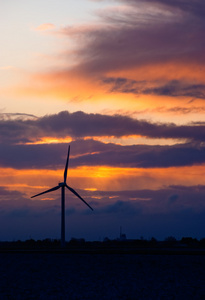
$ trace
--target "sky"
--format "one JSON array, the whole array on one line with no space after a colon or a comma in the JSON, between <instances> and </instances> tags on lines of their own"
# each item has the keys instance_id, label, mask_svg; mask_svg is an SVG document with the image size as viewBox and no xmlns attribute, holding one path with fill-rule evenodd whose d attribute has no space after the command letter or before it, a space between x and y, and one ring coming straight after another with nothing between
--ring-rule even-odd
<instances>
[{"instance_id":1,"label":"sky","mask_svg":"<svg viewBox=\"0 0 205 300\"><path fill-rule=\"evenodd\" d=\"M60 238L60 190L31 199L33 195L55 186L63 180L68 144L71 148L68 175L68 183L94 208L93 212L71 193L66 191L66 241L74 237L89 240L102 240L106 237L113 239L119 237L120 227L129 239L154 237L161 240L172 235L178 239L189 236L200 239L205 237L205 39L205 2L201 0L79 0L75 1L55 0L9 0L0 2L0 158L0 240Z\"/></svg>"}]
</instances>

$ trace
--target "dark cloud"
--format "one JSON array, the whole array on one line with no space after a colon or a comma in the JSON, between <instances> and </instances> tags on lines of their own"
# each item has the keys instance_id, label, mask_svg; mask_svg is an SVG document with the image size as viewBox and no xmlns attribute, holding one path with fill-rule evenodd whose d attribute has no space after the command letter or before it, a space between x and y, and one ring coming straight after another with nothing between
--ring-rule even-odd
<instances>
[{"instance_id":1,"label":"dark cloud","mask_svg":"<svg viewBox=\"0 0 205 300\"><path fill-rule=\"evenodd\" d=\"M141 4L144 5L145 1L129 1L136 5L136 11L131 10L122 14L116 18L117 10L115 16L112 12L113 20L110 16L109 22L114 25L112 30L110 27L108 32L105 27L103 34L97 36L96 32L92 33L96 36L95 44L93 43L89 50L93 51L101 51L102 56L97 55L97 59L108 60L113 57L113 64L107 66L108 68L113 67L118 68L117 62L121 57L121 63L120 68L131 63L137 66L144 64L166 62L172 60L180 60L189 62L188 59L200 63L200 59L204 58L203 50L205 45L202 37L202 33L200 29L204 28L205 21L202 18L195 20L194 25L191 21L198 15L193 12L204 10L204 4L201 0L194 3L191 1L187 1L181 5L176 3L165 1L146 1L147 5L140 10ZM158 4L163 4L160 7L161 10L157 13ZM181 14L186 11L189 11L189 14ZM126 24L122 21L126 19ZM198 54L200 57L195 56ZM172 10L169 10L170 6Z\"/></svg>"},{"instance_id":2,"label":"dark cloud","mask_svg":"<svg viewBox=\"0 0 205 300\"><path fill-rule=\"evenodd\" d=\"M75 141L72 142L72 150L75 156L71 161L71 165L75 167L83 165L102 165L136 167L162 167L191 165L204 163L205 151L204 143L205 135L205 127L204 123L195 123L187 125L164 124L150 123L146 121L133 119L129 117L120 115L110 116L98 114L87 114L82 112L70 113L65 111L55 115L45 116L37 119L27 120L23 119L5 120L0 120L0 134L1 138L0 157L0 166L4 167L21 168L48 168L55 169L64 166L65 156L67 145L63 144L52 144L36 145L23 143L34 141L44 137L64 137L71 136ZM152 146L144 145L122 146L115 144L105 144L101 142L94 141L92 138L84 140L79 138L101 136L110 136L121 137L131 135L140 135L151 138L164 138L185 139L189 141L188 143L169 146Z\"/></svg>"},{"instance_id":3,"label":"dark cloud","mask_svg":"<svg viewBox=\"0 0 205 300\"><path fill-rule=\"evenodd\" d=\"M96 221L101 219L102 213L106 218L106 223L114 224L115 226L110 226L113 230L117 224L118 224L118 229L121 225L128 237L134 238L142 236L146 238L150 238L154 236L159 239L163 239L168 236L174 236L179 239L183 236L190 236L200 238L205 236L204 226L205 206L204 200L205 194L205 186L197 186L170 186L166 188L157 190L146 190L124 191L102 192L98 191L94 192L88 192L88 195L100 195L104 198L98 201L102 204L96 207ZM113 232L110 228L110 234L115 237ZM137 198L141 200L128 200ZM115 199L110 197L118 197L116 201Z\"/></svg>"},{"instance_id":4,"label":"dark cloud","mask_svg":"<svg viewBox=\"0 0 205 300\"><path fill-rule=\"evenodd\" d=\"M91 165L107 165L116 166L139 167L143 168L158 167L183 166L188 165L201 164L205 162L205 146L200 147L190 144L170 146L148 146L144 145L122 146L110 144L106 144L104 151L97 153L84 155L73 159L73 164L76 165L90 164Z\"/></svg>"},{"instance_id":5,"label":"dark cloud","mask_svg":"<svg viewBox=\"0 0 205 300\"><path fill-rule=\"evenodd\" d=\"M64 111L57 114L45 116L34 120L0 120L0 136L2 144L13 144L26 143L37 140L44 137L53 137L62 138L68 136L75 138L102 136L112 136L119 137L131 135L140 135L151 138L169 138L195 140L203 143L205 136L205 127L204 123L181 125L176 125L172 123L163 124L159 123L153 123L143 120L132 119L132 118L126 116L118 115L111 116L99 114L87 114L81 111L70 113L68 111Z\"/></svg>"},{"instance_id":6,"label":"dark cloud","mask_svg":"<svg viewBox=\"0 0 205 300\"><path fill-rule=\"evenodd\" d=\"M186 83L175 80L167 83L163 86L152 88L146 89L144 92L144 94L152 94L169 96L176 97L182 96L185 97L198 98L205 99L205 85L203 84L186 84Z\"/></svg>"},{"instance_id":7,"label":"dark cloud","mask_svg":"<svg viewBox=\"0 0 205 300\"><path fill-rule=\"evenodd\" d=\"M46 144L47 145L1 145L0 152L0 165L3 167L10 167L20 169L25 169L23 168L29 169L36 168L47 168L56 169L62 166L62 162L64 161L63 166L65 163L65 158L64 156L67 151L67 145L60 145L54 144L50 145Z\"/></svg>"},{"instance_id":8,"label":"dark cloud","mask_svg":"<svg viewBox=\"0 0 205 300\"><path fill-rule=\"evenodd\" d=\"M106 144L92 140L78 140L71 143L71 151L74 155L70 161L70 166L74 167L86 165L91 166L102 166L102 165L118 167L132 167L147 168L160 167L183 166L199 165L205 163L205 149L204 145L194 144L181 144L170 146L150 146L144 145L122 146L110 143ZM0 167L10 167L20 169L44 168L53 169L63 168L65 163L65 154L67 151L67 144L46 144L44 145L1 145L0 150Z\"/></svg>"},{"instance_id":9,"label":"dark cloud","mask_svg":"<svg viewBox=\"0 0 205 300\"><path fill-rule=\"evenodd\" d=\"M153 4L160 7L166 7L171 9L171 8L180 10L183 12L187 12L191 14L191 15L195 15L198 17L202 17L202 19L205 12L205 4L203 0L199 0L195 1L191 0L171 0L173 1L165 0L130 0L126 1L124 0L120 0L121 2L128 3L135 5L139 5L139 3L145 3L149 5L153 5Z\"/></svg>"},{"instance_id":10,"label":"dark cloud","mask_svg":"<svg viewBox=\"0 0 205 300\"><path fill-rule=\"evenodd\" d=\"M180 238L183 236L190 236L200 238L205 236L204 226L205 214L205 205L204 201L205 193L205 186L171 186L160 190L111 191L78 191L86 197L86 201L92 202L92 197L95 197L93 204L94 212L87 214L87 209L82 206L76 206L71 195L69 193L69 202L66 201L66 238L68 241L72 237L83 237L89 240L97 239L107 236L111 238L115 238L119 236L119 230L121 225L128 238L140 238L141 235L147 238L155 237L159 240L171 235ZM17 201L13 197L15 192L14 190L10 200L0 201L0 226L4 229L0 233L0 240L34 239L55 238L60 238L60 199L50 201L46 200L42 201L36 200L22 199ZM95 196L102 196L97 200ZM129 200L135 198L139 200Z\"/></svg>"},{"instance_id":11,"label":"dark cloud","mask_svg":"<svg viewBox=\"0 0 205 300\"><path fill-rule=\"evenodd\" d=\"M25 194L18 191L15 191L9 190L3 186L0 186L0 201L5 201L13 199L16 199L16 201L20 200L25 199Z\"/></svg>"},{"instance_id":12,"label":"dark cloud","mask_svg":"<svg viewBox=\"0 0 205 300\"><path fill-rule=\"evenodd\" d=\"M179 197L177 194L174 194L169 197L169 201L172 203L176 201Z\"/></svg>"},{"instance_id":13,"label":"dark cloud","mask_svg":"<svg viewBox=\"0 0 205 300\"><path fill-rule=\"evenodd\" d=\"M174 212L183 211L187 209L191 209L193 211L205 211L205 204L204 200L205 194L205 186L201 185L195 186L167 186L166 188L162 188L158 190L143 189L139 190L125 191L86 191L88 198L96 197L102 196L101 200L98 200L99 207L96 206L98 211L101 211L100 205L102 206L102 210L108 212L112 211L119 212L123 211L123 210L128 212L132 210L137 214L145 214L149 213L151 214L166 213L170 211Z\"/></svg>"},{"instance_id":14,"label":"dark cloud","mask_svg":"<svg viewBox=\"0 0 205 300\"><path fill-rule=\"evenodd\" d=\"M131 80L124 78L120 77L116 78L112 77L109 77L102 79L103 84L111 85L110 92L117 92L128 93L141 94L144 84L147 84L144 82L138 82L135 80Z\"/></svg>"},{"instance_id":15,"label":"dark cloud","mask_svg":"<svg viewBox=\"0 0 205 300\"><path fill-rule=\"evenodd\" d=\"M76 63L73 71L90 77L94 80L103 80L105 84L112 80L107 75L112 72L121 72L134 69L136 74L132 71L132 79L119 78L115 78L111 90L126 93L132 93L137 94L141 93L163 95L204 98L205 94L205 87L203 77L200 81L194 74L195 71L200 71L203 75L203 66L205 62L205 43L204 36L205 22L204 18L205 6L203 0L159 1L148 0L144 1L140 0L135 0L125 1L117 1L117 3L123 2L127 8L123 10L116 7L116 9L102 11L99 13L101 20L101 26L93 26L70 28L66 28L61 32L78 43L75 53L76 57ZM168 66L167 74L175 81L166 80L156 74L162 82L155 82L156 78L148 84L152 86L147 88L146 78L146 74L157 66L163 67ZM191 82L181 81L187 78L185 74L178 80L182 65L186 66L186 72L189 76L188 78ZM174 74L169 73L169 65L174 66L175 68ZM66 69L62 71L65 77L68 72ZM140 71L140 67L146 67L146 71ZM138 82L141 77L142 81Z\"/></svg>"},{"instance_id":16,"label":"dark cloud","mask_svg":"<svg viewBox=\"0 0 205 300\"><path fill-rule=\"evenodd\" d=\"M141 211L139 210L141 210L140 206L138 207L135 202L135 204L134 204L129 201L122 201L120 200L106 206L102 209L101 209L100 213L104 213L111 214L116 213L120 214L125 215L128 217L129 215L133 215L137 216Z\"/></svg>"},{"instance_id":17,"label":"dark cloud","mask_svg":"<svg viewBox=\"0 0 205 300\"><path fill-rule=\"evenodd\" d=\"M192 84L177 80L173 80L168 82L163 85L160 85L156 82L137 81L119 77L120 78L105 78L101 81L105 84L110 86L110 92L130 93L139 95L140 94L152 94L161 96L182 97L188 97L201 99L205 99L205 84ZM153 87L149 87L150 84Z\"/></svg>"},{"instance_id":18,"label":"dark cloud","mask_svg":"<svg viewBox=\"0 0 205 300\"><path fill-rule=\"evenodd\" d=\"M5 120L20 119L20 120L25 119L36 119L37 117L35 115L23 113L0 113L0 120Z\"/></svg>"}]
</instances>

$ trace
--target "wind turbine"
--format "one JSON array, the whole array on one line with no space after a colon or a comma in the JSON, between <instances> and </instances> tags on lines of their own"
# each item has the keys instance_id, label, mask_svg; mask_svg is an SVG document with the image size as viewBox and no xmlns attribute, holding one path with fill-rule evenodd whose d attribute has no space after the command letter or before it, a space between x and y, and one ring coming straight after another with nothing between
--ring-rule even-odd
<instances>
[{"instance_id":1,"label":"wind turbine","mask_svg":"<svg viewBox=\"0 0 205 300\"><path fill-rule=\"evenodd\" d=\"M30 198L33 198L39 196L43 194L51 192L57 190L61 188L61 246L64 247L65 245L65 187L69 190L75 195L82 201L92 210L94 209L77 193L74 189L67 185L66 181L67 177L67 172L69 160L70 149L70 145L69 144L67 158L64 173L64 181L58 184L58 186L56 186L50 189L35 195Z\"/></svg>"}]
</instances>

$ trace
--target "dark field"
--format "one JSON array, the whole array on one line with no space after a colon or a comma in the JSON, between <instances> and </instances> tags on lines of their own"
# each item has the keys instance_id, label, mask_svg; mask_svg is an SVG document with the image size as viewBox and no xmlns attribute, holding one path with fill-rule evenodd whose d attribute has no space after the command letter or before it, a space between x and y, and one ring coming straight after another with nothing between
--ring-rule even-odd
<instances>
[{"instance_id":1,"label":"dark field","mask_svg":"<svg viewBox=\"0 0 205 300\"><path fill-rule=\"evenodd\" d=\"M205 255L160 255L126 254L89 254L57 253L0 253L0 299L205 299Z\"/></svg>"}]
</instances>

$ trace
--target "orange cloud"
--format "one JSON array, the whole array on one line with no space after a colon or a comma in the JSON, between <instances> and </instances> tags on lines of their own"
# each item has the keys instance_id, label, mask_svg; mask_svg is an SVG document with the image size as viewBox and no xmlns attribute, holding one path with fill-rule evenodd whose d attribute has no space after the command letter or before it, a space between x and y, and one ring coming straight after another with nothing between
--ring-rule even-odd
<instances>
[{"instance_id":1,"label":"orange cloud","mask_svg":"<svg viewBox=\"0 0 205 300\"><path fill-rule=\"evenodd\" d=\"M197 19L196 26L191 26L195 9L186 13L186 8L179 7L175 2L170 12L170 4L166 3L159 7L158 3L149 1L149 9L140 2L136 7L133 0L124 6L101 12L98 16L100 21L93 24L77 25L70 27L66 27L55 33L64 37L66 47L54 58L56 67L45 72L41 71L31 75L30 79L12 91L14 96L39 99L39 102L50 100L61 101L69 105L69 111L83 110L87 112L101 112L106 109L115 112L120 109L124 114L128 113L139 114L141 118L162 121L169 119L171 121L190 120L199 121L204 115L196 115L190 109L188 115L182 117L183 112L179 113L178 119L174 111L175 107L188 107L188 102L196 98L204 98L205 69L203 62L204 53L203 48L203 32L200 28L203 23L201 17ZM117 89L105 82L110 78L135 81L134 86L127 89ZM172 81L179 81L180 88L184 83L185 87L174 95L161 90ZM54 23L45 23L38 26L35 30L42 31L54 29ZM192 85L192 90L198 86L198 93L185 93L188 84ZM159 109L165 106L167 107L167 111ZM134 18L140 11L140 18ZM181 26L179 31L177 25Z\"/></svg>"},{"instance_id":2,"label":"orange cloud","mask_svg":"<svg viewBox=\"0 0 205 300\"><path fill-rule=\"evenodd\" d=\"M120 77L124 78L133 79L137 81L141 81L145 80L149 82L155 81L174 80L179 80L184 79L192 81L199 81L205 83L205 68L202 64L200 69L198 65L190 62L189 64L181 62L169 61L171 62L157 63L153 64L151 63L136 67L137 66L129 66L129 68L121 70L109 71L107 74L108 77Z\"/></svg>"},{"instance_id":3,"label":"orange cloud","mask_svg":"<svg viewBox=\"0 0 205 300\"><path fill-rule=\"evenodd\" d=\"M68 184L75 188L91 191L101 190L108 191L133 190L149 189L156 190L172 185L192 186L195 185L205 185L205 171L204 166L178 167L166 168L151 168L147 169L135 168L122 168L100 167L90 167L85 166L74 169L68 169ZM48 188L55 186L63 180L63 170L24 170L6 169L0 168L0 175L1 185L5 186L11 190L17 190L25 193L28 197Z\"/></svg>"},{"instance_id":4,"label":"orange cloud","mask_svg":"<svg viewBox=\"0 0 205 300\"><path fill-rule=\"evenodd\" d=\"M36 31L45 31L50 30L55 28L55 25L51 23L44 23L35 28Z\"/></svg>"},{"instance_id":5,"label":"orange cloud","mask_svg":"<svg viewBox=\"0 0 205 300\"><path fill-rule=\"evenodd\" d=\"M53 144L62 143L66 143L66 144L71 142L73 139L70 137L69 136L61 138L57 137L40 137L40 138L36 140L36 138L34 138L33 142L21 143L20 144L32 145L43 144Z\"/></svg>"},{"instance_id":6,"label":"orange cloud","mask_svg":"<svg viewBox=\"0 0 205 300\"><path fill-rule=\"evenodd\" d=\"M122 114L130 114L137 117L161 121L162 122L169 120L173 122L188 122L192 117L194 121L199 121L203 117L204 113L201 109L204 105L204 100L198 98L191 94L186 96L176 95L165 95L155 94L151 92L160 87L173 80L185 80L186 83L191 85L204 84L205 67L198 68L194 63L190 68L190 65L171 63L149 65L140 66L136 68L124 70L111 71L106 74L87 74L78 67L72 66L65 71L42 73L33 74L25 84L12 89L13 93L21 97L42 99L46 101L50 101L54 100L69 103L69 110L74 111L79 110L79 104L81 109L86 112L106 111L115 112L119 109ZM138 82L141 88L135 88L137 92L132 91L132 86L129 91L113 90L111 85L103 83L101 76L105 78L124 78L127 80ZM186 115L178 109L176 114L177 107L186 109ZM139 90L143 87L144 89L150 90L150 94ZM196 99L194 103L194 108L192 111L192 105L189 101ZM197 108L201 113L196 112ZM166 110L162 109L166 106Z\"/></svg>"}]
</instances>

